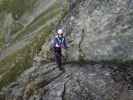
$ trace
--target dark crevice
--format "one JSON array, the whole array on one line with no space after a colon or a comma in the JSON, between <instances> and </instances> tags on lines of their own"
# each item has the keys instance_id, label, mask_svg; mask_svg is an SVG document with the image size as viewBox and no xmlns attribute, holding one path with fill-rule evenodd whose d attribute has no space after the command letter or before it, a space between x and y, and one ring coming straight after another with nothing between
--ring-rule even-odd
<instances>
[{"instance_id":1,"label":"dark crevice","mask_svg":"<svg viewBox=\"0 0 133 100\"><path fill-rule=\"evenodd\" d=\"M66 100L65 97L66 91L66 87L67 89L66 85L69 81L71 79L67 80L64 84L64 91L62 93L62 100Z\"/></svg>"},{"instance_id":2,"label":"dark crevice","mask_svg":"<svg viewBox=\"0 0 133 100\"><path fill-rule=\"evenodd\" d=\"M62 93L62 100L65 100L65 97L66 87L64 83L64 91Z\"/></svg>"},{"instance_id":3,"label":"dark crevice","mask_svg":"<svg viewBox=\"0 0 133 100\"><path fill-rule=\"evenodd\" d=\"M60 74L47 81L45 80L39 83L38 84L39 88L45 87L47 85L54 81L64 73L60 73Z\"/></svg>"},{"instance_id":4,"label":"dark crevice","mask_svg":"<svg viewBox=\"0 0 133 100\"><path fill-rule=\"evenodd\" d=\"M81 39L79 43L79 51L80 55L79 56L79 60L82 61L85 55L82 50L81 44L82 44L85 36L84 32L85 34L85 30L83 29L82 28Z\"/></svg>"}]
</instances>

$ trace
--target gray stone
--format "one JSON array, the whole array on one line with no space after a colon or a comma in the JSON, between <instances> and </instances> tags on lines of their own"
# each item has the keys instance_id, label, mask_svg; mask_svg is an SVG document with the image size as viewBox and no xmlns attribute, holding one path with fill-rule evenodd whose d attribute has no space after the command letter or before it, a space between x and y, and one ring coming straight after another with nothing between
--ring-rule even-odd
<instances>
[{"instance_id":1,"label":"gray stone","mask_svg":"<svg viewBox=\"0 0 133 100\"><path fill-rule=\"evenodd\" d=\"M67 54L66 59L69 61L73 61L71 60L77 61L82 59L83 60L91 60L95 61L106 60L121 60L125 61L128 60L132 60L133 56L133 47L132 43L133 37L132 19L132 15L133 11L129 8L128 1L124 0L108 0L110 1L102 0L84 0L79 3L78 1L75 2L78 2L70 12L66 18L62 21L61 25L65 31L69 45L69 48L67 49L66 56ZM50 49L42 48L42 52L44 52L42 56L46 58L47 51L48 53ZM48 47L48 42L44 44L44 47ZM51 56L50 54L49 57ZM46 60L48 59L47 57Z\"/></svg>"},{"instance_id":2,"label":"gray stone","mask_svg":"<svg viewBox=\"0 0 133 100\"><path fill-rule=\"evenodd\" d=\"M132 72L132 67L124 65L98 64L87 64L81 61L89 61L94 60L92 61L111 60L122 60L126 61L128 60L132 60L133 56L133 47L132 42L133 38L132 34L133 28L132 28L133 12L131 8L129 7L128 0L70 0L70 11L66 17L62 20L59 26L61 26L64 28L65 34L68 40L69 47L64 54L65 55L63 59L65 62L70 60L70 63L63 65L65 72L61 72L54 63L42 63L42 60L52 61L50 60L54 58L50 48L50 39L52 35L47 40L42 47L42 49L37 58L37 62L34 62L33 67L27 70L14 82L7 87L2 90L0 94L0 99L9 100L133 100L133 94L132 90L133 89L129 90L129 84L131 84L133 75Z\"/></svg>"},{"instance_id":3,"label":"gray stone","mask_svg":"<svg viewBox=\"0 0 133 100\"><path fill-rule=\"evenodd\" d=\"M82 64L84 65L72 64L67 64L63 66L65 68L66 72L64 73L60 72L57 68L50 70L51 68L55 66L54 64L46 64L45 66L41 66L34 70L31 68L28 70L23 74L22 74L20 79L18 79L18 85L12 87L12 85L9 85L3 92L7 99L4 100L132 100L132 91L128 92L127 85L126 84L124 85L123 81L115 82L113 78L112 77L111 70L108 68L102 68L102 66L97 64L96 65ZM34 72L31 81L27 78L24 80L26 74L28 78L31 74L31 72ZM46 70L47 67L49 69L48 73ZM22 86L22 83L25 83L24 86ZM116 99L118 98L122 98L123 96L123 99ZM126 95L131 95L129 96Z\"/></svg>"}]
</instances>

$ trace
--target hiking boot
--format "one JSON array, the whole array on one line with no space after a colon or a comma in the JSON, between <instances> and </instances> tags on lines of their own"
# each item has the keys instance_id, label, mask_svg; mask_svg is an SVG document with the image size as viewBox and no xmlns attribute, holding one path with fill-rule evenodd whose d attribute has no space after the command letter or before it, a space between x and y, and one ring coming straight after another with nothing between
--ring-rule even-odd
<instances>
[{"instance_id":1,"label":"hiking boot","mask_svg":"<svg viewBox=\"0 0 133 100\"><path fill-rule=\"evenodd\" d=\"M58 65L59 70L65 72L65 69L63 67L59 66Z\"/></svg>"}]
</instances>

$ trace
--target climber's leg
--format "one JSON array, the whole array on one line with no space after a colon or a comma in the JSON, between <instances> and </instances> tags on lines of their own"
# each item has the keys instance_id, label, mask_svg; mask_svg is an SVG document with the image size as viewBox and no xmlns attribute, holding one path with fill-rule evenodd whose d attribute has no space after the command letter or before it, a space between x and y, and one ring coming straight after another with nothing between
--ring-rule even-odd
<instances>
[{"instance_id":1,"label":"climber's leg","mask_svg":"<svg viewBox=\"0 0 133 100\"><path fill-rule=\"evenodd\" d=\"M63 70L62 65L62 59L61 48L54 48L55 57L55 61L60 70Z\"/></svg>"}]
</instances>

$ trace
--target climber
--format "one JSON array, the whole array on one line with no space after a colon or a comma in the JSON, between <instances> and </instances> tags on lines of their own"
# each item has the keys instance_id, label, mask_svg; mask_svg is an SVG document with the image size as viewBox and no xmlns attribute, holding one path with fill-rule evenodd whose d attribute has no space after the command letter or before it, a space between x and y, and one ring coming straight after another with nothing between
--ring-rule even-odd
<instances>
[{"instance_id":1,"label":"climber","mask_svg":"<svg viewBox=\"0 0 133 100\"><path fill-rule=\"evenodd\" d=\"M65 50L67 47L66 40L63 34L64 33L62 29L58 29L57 34L54 38L53 41L53 46L55 58L55 61L57 65L61 71L64 71L64 67L63 69L62 66L61 67L62 63L62 52L61 52L63 47Z\"/></svg>"}]
</instances>

